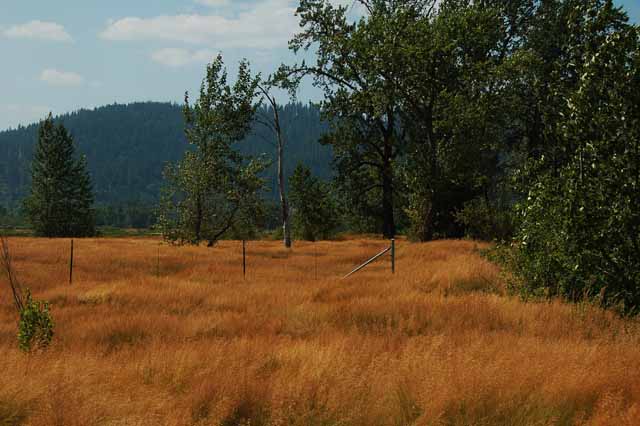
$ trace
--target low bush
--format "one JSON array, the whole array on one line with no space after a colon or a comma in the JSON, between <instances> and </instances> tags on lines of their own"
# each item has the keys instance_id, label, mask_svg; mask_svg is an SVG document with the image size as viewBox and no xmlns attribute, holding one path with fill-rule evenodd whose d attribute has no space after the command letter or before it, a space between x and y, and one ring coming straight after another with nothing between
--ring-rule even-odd
<instances>
[{"instance_id":1,"label":"low bush","mask_svg":"<svg viewBox=\"0 0 640 426\"><path fill-rule=\"evenodd\" d=\"M20 312L20 316L18 338L20 349L27 352L33 349L44 349L51 343L54 333L54 323L49 310L49 303L45 301L41 302L33 299L29 290L27 288L24 305Z\"/></svg>"},{"instance_id":2,"label":"low bush","mask_svg":"<svg viewBox=\"0 0 640 426\"><path fill-rule=\"evenodd\" d=\"M512 213L508 208L499 206L489 202L483 197L476 198L464 204L464 207L455 214L456 221L465 228L465 233L468 238L490 241L507 241L513 236L515 227Z\"/></svg>"}]
</instances>

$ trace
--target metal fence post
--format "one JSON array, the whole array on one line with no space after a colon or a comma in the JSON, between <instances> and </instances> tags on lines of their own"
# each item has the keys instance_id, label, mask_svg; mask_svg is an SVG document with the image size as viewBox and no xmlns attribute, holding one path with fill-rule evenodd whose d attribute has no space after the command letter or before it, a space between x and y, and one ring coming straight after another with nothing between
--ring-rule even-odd
<instances>
[{"instance_id":1,"label":"metal fence post","mask_svg":"<svg viewBox=\"0 0 640 426\"><path fill-rule=\"evenodd\" d=\"M396 273L395 272L395 239L391 239L391 266L392 274Z\"/></svg>"},{"instance_id":2,"label":"metal fence post","mask_svg":"<svg viewBox=\"0 0 640 426\"><path fill-rule=\"evenodd\" d=\"M70 255L69 278L69 284L72 284L73 276L73 268L74 248L74 241L72 238L71 242Z\"/></svg>"}]
</instances>

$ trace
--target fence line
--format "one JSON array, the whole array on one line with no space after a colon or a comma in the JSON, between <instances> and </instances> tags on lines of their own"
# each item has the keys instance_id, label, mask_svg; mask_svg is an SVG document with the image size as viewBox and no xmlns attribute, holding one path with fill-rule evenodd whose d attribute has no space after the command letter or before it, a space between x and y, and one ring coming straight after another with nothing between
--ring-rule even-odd
<instances>
[{"instance_id":1,"label":"fence line","mask_svg":"<svg viewBox=\"0 0 640 426\"><path fill-rule=\"evenodd\" d=\"M392 273L395 273L395 239L391 239L391 245L370 259L365 262L343 277L342 279L345 279L359 271L379 258L388 252L392 253L391 254L391 263Z\"/></svg>"},{"instance_id":2,"label":"fence line","mask_svg":"<svg viewBox=\"0 0 640 426\"><path fill-rule=\"evenodd\" d=\"M390 253L391 269L393 275L396 269L395 260L396 252L395 239L391 239L389 246L341 278L345 279L358 272L370 264L374 262L387 253ZM73 283L75 255L74 239L70 239L69 264L68 262L69 271L68 281L71 286ZM315 280L318 280L319 271L318 258L318 252L317 241L312 245L313 267L313 273ZM160 278L161 266L161 258L160 254L162 242L156 247L155 256L155 262L151 261L154 266L156 278ZM246 240L242 240L242 267L243 279L246 280L247 268L247 253ZM285 268L286 270L286 261Z\"/></svg>"}]
</instances>

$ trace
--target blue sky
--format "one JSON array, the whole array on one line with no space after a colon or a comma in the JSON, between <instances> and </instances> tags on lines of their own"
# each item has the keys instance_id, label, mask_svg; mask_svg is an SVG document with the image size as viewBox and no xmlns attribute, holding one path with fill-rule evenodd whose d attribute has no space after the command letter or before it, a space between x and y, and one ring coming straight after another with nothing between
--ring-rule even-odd
<instances>
[{"instance_id":1,"label":"blue sky","mask_svg":"<svg viewBox=\"0 0 640 426\"><path fill-rule=\"evenodd\" d=\"M113 103L154 100L181 102L185 90L196 91L202 78L204 66L217 52L222 52L232 72L236 63L244 56L251 60L253 70L268 73L280 63L293 58L286 48L287 41L297 30L297 20L293 15L297 2L293 0L156 0L152 1L126 0L2 0L0 14L0 129L31 123L43 117L51 110L55 114ZM618 4L624 5L635 22L640 22L640 0L616 0ZM312 96L312 89L308 88L299 94L301 100Z\"/></svg>"}]
</instances>

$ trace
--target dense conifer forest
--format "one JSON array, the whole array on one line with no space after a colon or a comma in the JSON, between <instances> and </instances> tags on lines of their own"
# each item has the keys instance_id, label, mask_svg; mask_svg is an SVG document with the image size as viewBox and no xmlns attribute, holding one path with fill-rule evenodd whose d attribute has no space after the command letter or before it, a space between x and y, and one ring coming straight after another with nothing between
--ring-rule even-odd
<instances>
[{"instance_id":1,"label":"dense conifer forest","mask_svg":"<svg viewBox=\"0 0 640 426\"><path fill-rule=\"evenodd\" d=\"M164 165L180 158L189 147L184 136L184 120L181 105L167 103L145 102L125 105L115 104L88 110L82 110L56 117L56 121L63 123L75 140L79 153L85 155L93 182L100 224L123 226L147 226L152 218L152 212L159 196ZM316 175L327 178L331 175L331 149L316 142L326 129L320 118L319 110L311 104L305 105L297 103L282 107L282 120L286 139L285 174L289 177L298 163L307 164ZM31 173L30 166L37 139L38 123L0 132L0 205L3 211L16 210L30 187ZM275 151L269 129L256 122L251 133L240 146L243 153L254 156L263 155L273 160ZM275 161L267 170L267 199L277 198ZM259 114L269 115L268 111L264 108Z\"/></svg>"}]
</instances>

